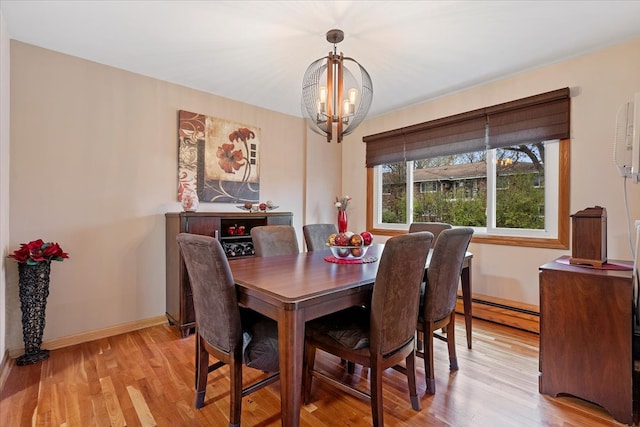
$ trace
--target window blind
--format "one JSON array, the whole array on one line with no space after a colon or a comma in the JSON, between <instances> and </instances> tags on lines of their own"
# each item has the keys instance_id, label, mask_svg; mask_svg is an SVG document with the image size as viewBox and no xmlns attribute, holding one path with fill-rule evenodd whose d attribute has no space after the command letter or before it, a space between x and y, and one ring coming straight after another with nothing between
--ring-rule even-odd
<instances>
[{"instance_id":1,"label":"window blind","mask_svg":"<svg viewBox=\"0 0 640 427\"><path fill-rule=\"evenodd\" d=\"M570 132L570 103L569 88L558 90L490 107L486 108L488 131L488 141L487 145L489 149L507 147L520 144L555 139L568 139Z\"/></svg>"},{"instance_id":2,"label":"window blind","mask_svg":"<svg viewBox=\"0 0 640 427\"><path fill-rule=\"evenodd\" d=\"M382 164L408 161L440 156L453 155L482 150L486 148L497 148L544 140L569 138L570 110L569 87L522 99L438 119L363 137L366 147L366 166L371 167Z\"/></svg>"}]
</instances>

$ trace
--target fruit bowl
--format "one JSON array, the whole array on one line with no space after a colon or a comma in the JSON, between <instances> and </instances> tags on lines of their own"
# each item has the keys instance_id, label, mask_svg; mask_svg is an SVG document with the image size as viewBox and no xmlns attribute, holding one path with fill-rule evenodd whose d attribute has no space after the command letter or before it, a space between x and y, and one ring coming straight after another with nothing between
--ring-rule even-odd
<instances>
[{"instance_id":1,"label":"fruit bowl","mask_svg":"<svg viewBox=\"0 0 640 427\"><path fill-rule=\"evenodd\" d=\"M329 246L330 249L334 257L340 259L362 259L365 255L369 247L370 246Z\"/></svg>"}]
</instances>

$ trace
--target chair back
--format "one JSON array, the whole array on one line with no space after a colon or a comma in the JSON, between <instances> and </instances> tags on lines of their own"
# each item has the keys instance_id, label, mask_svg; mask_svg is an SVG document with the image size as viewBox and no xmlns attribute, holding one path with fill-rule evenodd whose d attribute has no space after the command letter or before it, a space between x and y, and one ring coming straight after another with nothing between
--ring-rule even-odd
<instances>
[{"instance_id":1,"label":"chair back","mask_svg":"<svg viewBox=\"0 0 640 427\"><path fill-rule=\"evenodd\" d=\"M294 227L287 225L269 225L254 227L250 230L256 256L263 257L282 255L295 254L299 253L299 249L298 242Z\"/></svg>"},{"instance_id":2,"label":"chair back","mask_svg":"<svg viewBox=\"0 0 640 427\"><path fill-rule=\"evenodd\" d=\"M457 296L457 292L463 261L473 233L473 228L466 227L443 230L435 243L427 274L427 281L424 296L423 318L428 321L437 321L449 315L455 308Z\"/></svg>"},{"instance_id":3,"label":"chair back","mask_svg":"<svg viewBox=\"0 0 640 427\"><path fill-rule=\"evenodd\" d=\"M434 236L434 245L440 233L444 230L453 228L451 224L440 222L415 222L410 224L409 229L409 233L417 232L422 231L427 231L431 232Z\"/></svg>"},{"instance_id":4,"label":"chair back","mask_svg":"<svg viewBox=\"0 0 640 427\"><path fill-rule=\"evenodd\" d=\"M387 240L379 262L379 266L373 288L370 319L370 346L372 354L376 353L385 355L399 348L408 342L414 337L417 323L420 288L430 247L433 239L433 234L429 232L419 232L410 234L396 236Z\"/></svg>"},{"instance_id":5,"label":"chair back","mask_svg":"<svg viewBox=\"0 0 640 427\"><path fill-rule=\"evenodd\" d=\"M303 232L306 245L308 251L323 250L328 248L326 245L329 235L339 233L335 224L309 224L303 226Z\"/></svg>"},{"instance_id":6,"label":"chair back","mask_svg":"<svg viewBox=\"0 0 640 427\"><path fill-rule=\"evenodd\" d=\"M198 333L211 345L224 352L231 353L235 352L238 346L242 347L242 327L240 313L237 301L235 285L228 262L223 249L217 239L207 236L185 233L179 233L176 238L182 254L187 270L192 290L195 315Z\"/></svg>"}]
</instances>

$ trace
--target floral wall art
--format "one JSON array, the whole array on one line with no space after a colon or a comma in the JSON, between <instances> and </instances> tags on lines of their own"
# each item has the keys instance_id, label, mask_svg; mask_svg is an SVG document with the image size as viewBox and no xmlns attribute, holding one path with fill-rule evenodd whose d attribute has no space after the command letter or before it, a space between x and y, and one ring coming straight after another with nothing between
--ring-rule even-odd
<instances>
[{"instance_id":1,"label":"floral wall art","mask_svg":"<svg viewBox=\"0 0 640 427\"><path fill-rule=\"evenodd\" d=\"M238 203L259 201L259 163L260 129L249 125L237 123L187 111L180 110L178 132L179 145L178 168L178 201L182 201L183 194L190 190L195 190L201 202Z\"/></svg>"}]
</instances>

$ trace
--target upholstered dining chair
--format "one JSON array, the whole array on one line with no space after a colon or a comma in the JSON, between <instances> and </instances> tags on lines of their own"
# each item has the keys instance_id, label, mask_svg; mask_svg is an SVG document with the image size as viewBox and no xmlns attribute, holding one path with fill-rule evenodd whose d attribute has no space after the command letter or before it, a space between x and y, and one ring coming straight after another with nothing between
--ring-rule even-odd
<instances>
[{"instance_id":1,"label":"upholstered dining chair","mask_svg":"<svg viewBox=\"0 0 640 427\"><path fill-rule=\"evenodd\" d=\"M312 251L328 249L327 242L328 238L331 234L338 233L337 225L333 224L309 224L303 226L303 232L306 245L308 251ZM342 359L341 363L347 363L347 369L349 374L353 374L355 371L355 363Z\"/></svg>"},{"instance_id":2,"label":"upholstered dining chair","mask_svg":"<svg viewBox=\"0 0 640 427\"><path fill-rule=\"evenodd\" d=\"M280 255L295 254L299 253L299 246L295 230L293 226L285 225L267 225L265 226L259 226L251 228L251 235L256 256L263 257Z\"/></svg>"},{"instance_id":3,"label":"upholstered dining chair","mask_svg":"<svg viewBox=\"0 0 640 427\"><path fill-rule=\"evenodd\" d=\"M328 248L326 244L329 236L338 232L337 228L335 224L308 224L303 226L303 232L306 245L308 251L323 250Z\"/></svg>"},{"instance_id":4,"label":"upholstered dining chair","mask_svg":"<svg viewBox=\"0 0 640 427\"><path fill-rule=\"evenodd\" d=\"M200 409L204 404L208 373L216 370L226 364L229 365L230 385L230 405L229 426L240 426L242 397L278 380L278 362L277 323L253 311L242 309L238 306L234 281L223 249L218 240L208 236L184 233L179 233L176 238L185 263L192 289L196 324L196 385L195 408ZM242 388L242 369L243 361L248 366L266 372L277 372L246 388ZM217 359L217 362L209 366L209 354Z\"/></svg>"},{"instance_id":5,"label":"upholstered dining chair","mask_svg":"<svg viewBox=\"0 0 640 427\"><path fill-rule=\"evenodd\" d=\"M440 222L414 222L410 224L408 232L410 233L422 231L427 231L431 232L434 236L434 245L437 240L438 236L443 230L452 228L451 224ZM418 333L417 349L421 351L423 350L422 344L423 344L423 333ZM426 271L425 273L424 281L426 281ZM445 332L443 329L443 333Z\"/></svg>"},{"instance_id":6,"label":"upholstered dining chair","mask_svg":"<svg viewBox=\"0 0 640 427\"><path fill-rule=\"evenodd\" d=\"M458 370L458 366L455 345L455 311L458 285L460 278L463 261L473 233L472 227L444 229L436 239L427 272L427 278L421 290L420 305L417 327L418 335L422 337L422 345L418 348L424 348L424 351L417 351L417 355L424 359L425 368L426 390L427 394L435 394L435 388L433 339L437 338L447 342L451 371ZM446 327L446 337L433 333L437 330Z\"/></svg>"},{"instance_id":7,"label":"upholstered dining chair","mask_svg":"<svg viewBox=\"0 0 640 427\"><path fill-rule=\"evenodd\" d=\"M303 367L303 396L305 404L310 403L311 382L313 377L329 382L342 390L370 400L374 426L383 426L383 398L382 391L383 371L405 360L411 406L415 410L420 410L416 384L415 357L415 322L417 322L420 287L428 254L434 234L427 232L422 232L392 237L386 243L381 256L372 294L371 304L366 307L355 307L308 322L306 326L305 351ZM370 369L370 392L366 393L314 369L316 349L322 350Z\"/></svg>"},{"instance_id":8,"label":"upholstered dining chair","mask_svg":"<svg viewBox=\"0 0 640 427\"><path fill-rule=\"evenodd\" d=\"M434 243L440 233L440 232L446 229L451 229L452 225L447 223L439 222L412 222L409 227L409 233L417 232L422 231L427 231L431 232L434 236Z\"/></svg>"}]
</instances>

